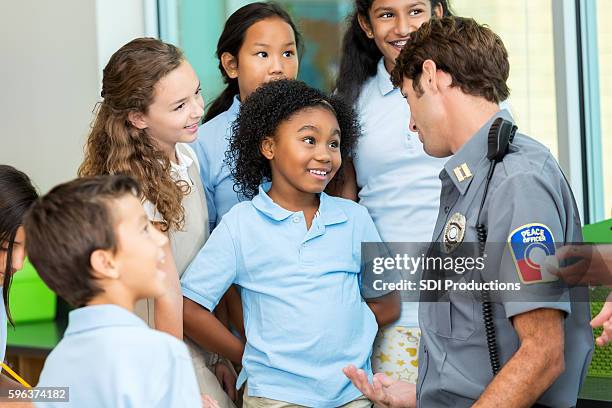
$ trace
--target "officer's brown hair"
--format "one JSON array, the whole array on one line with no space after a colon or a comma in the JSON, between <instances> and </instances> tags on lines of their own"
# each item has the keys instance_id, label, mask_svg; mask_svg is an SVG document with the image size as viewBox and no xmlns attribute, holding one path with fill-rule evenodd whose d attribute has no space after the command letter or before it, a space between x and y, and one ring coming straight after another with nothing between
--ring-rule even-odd
<instances>
[{"instance_id":1,"label":"officer's brown hair","mask_svg":"<svg viewBox=\"0 0 612 408\"><path fill-rule=\"evenodd\" d=\"M414 90L419 97L424 93L419 84L423 63L427 60L433 60L438 68L452 76L452 87L457 86L466 94L482 97L491 102L498 103L507 99L509 95L509 89L506 83L509 73L508 55L502 40L488 27L480 25L470 18L454 17L447 17L440 19L432 19L421 26L417 31L413 33L397 59L396 64L391 76L394 85L400 88L404 77L412 80Z\"/></svg>"},{"instance_id":2,"label":"officer's brown hair","mask_svg":"<svg viewBox=\"0 0 612 408\"><path fill-rule=\"evenodd\" d=\"M132 178L123 175L109 176L84 177L57 186L35 203L26 215L24 225L27 237L26 248L30 260L47 286L75 307L83 306L96 295L102 292L93 275L90 260L91 254L98 249L117 251L117 240L115 232L116 218L112 208L116 200L128 194L140 197L140 188Z\"/></svg>"}]
</instances>

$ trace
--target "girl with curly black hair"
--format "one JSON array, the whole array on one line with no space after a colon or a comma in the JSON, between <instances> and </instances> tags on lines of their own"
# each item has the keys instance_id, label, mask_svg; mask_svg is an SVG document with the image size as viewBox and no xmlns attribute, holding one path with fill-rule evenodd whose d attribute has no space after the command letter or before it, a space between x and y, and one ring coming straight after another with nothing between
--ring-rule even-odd
<instances>
[{"instance_id":1,"label":"girl with curly black hair","mask_svg":"<svg viewBox=\"0 0 612 408\"><path fill-rule=\"evenodd\" d=\"M187 303L213 311L224 292L233 283L241 286L246 332L246 344L237 346L236 353L242 354L243 369L238 380L238 387L247 382L243 406L267 406L275 401L308 406L336 406L367 407L371 405L341 372L342 367L350 363L371 373L370 360L371 347L378 327L395 320L399 312L399 301L396 292L363 301L359 286L362 242L379 242L380 238L366 209L353 201L327 195L324 190L354 146L359 130L351 108L340 100L294 80L278 80L263 85L244 101L234 126L228 158L239 191L252 200L238 203L223 218L183 277L182 286ZM218 323L214 328L218 336L231 340L233 335Z\"/></svg>"},{"instance_id":2,"label":"girl with curly black hair","mask_svg":"<svg viewBox=\"0 0 612 408\"><path fill-rule=\"evenodd\" d=\"M205 190L209 227L212 232L225 213L237 203L246 198L234 192L234 183L228 167L224 163L225 153L228 149L231 126L244 99L263 83L280 78L296 78L298 71L298 55L301 45L301 37L289 14L280 5L270 2L258 2L239 7L227 20L218 41L216 55L219 61L218 67L226 86L219 96L211 103L204 118L204 123L198 130L198 137L192 145L200 164L200 177ZM241 355L230 355L225 343L219 343L211 332L202 329L201 319L206 317L200 315L197 309L186 307L184 311L184 331L203 348L226 356L238 363ZM239 337L244 337L240 299L238 291L233 286L228 291L217 311L217 316L224 316L225 325L231 322ZM230 364L223 359L223 364L215 364L214 369L233 399L235 396L232 383L236 379ZM236 338L231 344L241 344L240 338Z\"/></svg>"}]
</instances>

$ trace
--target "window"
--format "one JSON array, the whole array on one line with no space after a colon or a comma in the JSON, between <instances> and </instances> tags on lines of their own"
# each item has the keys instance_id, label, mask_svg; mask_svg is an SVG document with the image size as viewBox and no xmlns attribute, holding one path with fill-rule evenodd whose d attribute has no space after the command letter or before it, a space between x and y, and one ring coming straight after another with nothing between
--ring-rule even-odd
<instances>
[{"instance_id":1,"label":"window","mask_svg":"<svg viewBox=\"0 0 612 408\"><path fill-rule=\"evenodd\" d=\"M451 0L451 8L456 15L470 17L482 24L486 24L501 37L508 51L510 63L510 76L508 82L511 91L510 100L513 115L521 132L530 136L547 146L555 157L558 157L555 81L552 12L551 0L480 1L468 0Z\"/></svg>"}]
</instances>

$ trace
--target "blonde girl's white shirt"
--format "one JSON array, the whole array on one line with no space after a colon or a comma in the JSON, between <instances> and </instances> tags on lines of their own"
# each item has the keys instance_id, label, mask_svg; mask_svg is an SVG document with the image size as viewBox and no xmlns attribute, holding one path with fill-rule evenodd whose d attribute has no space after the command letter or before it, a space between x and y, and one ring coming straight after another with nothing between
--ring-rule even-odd
<instances>
[{"instance_id":1,"label":"blonde girl's white shirt","mask_svg":"<svg viewBox=\"0 0 612 408\"><path fill-rule=\"evenodd\" d=\"M205 192L199 176L199 165L196 155L190 146L181 143L176 146L177 163L171 163L171 177L176 181L182 180L190 186L190 192L182 198L181 204L184 208L185 220L181 230L170 229L169 236L171 248L179 275L181 275L206 241L209 235L208 213ZM163 218L152 202L145 200L143 204L146 214L152 222L164 222Z\"/></svg>"},{"instance_id":2,"label":"blonde girl's white shirt","mask_svg":"<svg viewBox=\"0 0 612 408\"><path fill-rule=\"evenodd\" d=\"M194 185L194 183L191 179L188 171L189 167L195 164L199 173L200 167L193 149L188 144L176 144L176 151L177 163L171 162L171 168L170 170L172 179L175 181L181 180L186 182L190 187ZM146 199L143 202L143 206L148 217L151 222L164 222L163 216L159 212L153 203ZM184 153L179 149L179 145L184 148L187 152L191 153L191 157Z\"/></svg>"}]
</instances>

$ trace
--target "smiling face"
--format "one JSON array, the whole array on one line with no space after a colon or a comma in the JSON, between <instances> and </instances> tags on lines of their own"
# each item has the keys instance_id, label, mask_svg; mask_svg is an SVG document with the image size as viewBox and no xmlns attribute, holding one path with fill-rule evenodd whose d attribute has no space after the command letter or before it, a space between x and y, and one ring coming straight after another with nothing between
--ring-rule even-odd
<instances>
[{"instance_id":1,"label":"smiling face","mask_svg":"<svg viewBox=\"0 0 612 408\"><path fill-rule=\"evenodd\" d=\"M336 173L341 164L340 142L341 138L339 125L335 115L326 107L318 106L300 110L278 126L273 137L265 139L262 145L262 153L270 162L272 174L272 186L269 193L271 197L276 193L288 200L290 196L310 195L322 192Z\"/></svg>"},{"instance_id":2,"label":"smiling face","mask_svg":"<svg viewBox=\"0 0 612 408\"><path fill-rule=\"evenodd\" d=\"M359 20L361 27L369 38L373 39L383 56L386 69L390 72L395 65L395 61L412 32L416 31L420 26L431 18L432 14L441 17L443 12L439 4L433 11L430 0L374 0L366 18L360 15Z\"/></svg>"},{"instance_id":3,"label":"smiling face","mask_svg":"<svg viewBox=\"0 0 612 408\"><path fill-rule=\"evenodd\" d=\"M187 61L183 60L179 66L158 81L154 88L154 97L153 102L149 107L146 114L137 115L133 122L135 126L146 131L149 136L158 144L161 150L168 151L173 151L176 143L187 143L195 140L198 127L204 112L204 103L198 78L194 70Z\"/></svg>"},{"instance_id":4,"label":"smiling face","mask_svg":"<svg viewBox=\"0 0 612 408\"><path fill-rule=\"evenodd\" d=\"M140 200L130 193L113 201L113 214L116 221L114 229L118 243L116 252L113 256L120 280L128 291L133 294L135 299L160 296L166 290L164 286L165 272L161 269L164 262L164 253L163 248L168 241L167 237L153 226L147 218Z\"/></svg>"},{"instance_id":5,"label":"smiling face","mask_svg":"<svg viewBox=\"0 0 612 408\"><path fill-rule=\"evenodd\" d=\"M237 59L229 53L225 53L222 60L226 72L230 78L237 78L240 91L240 97L242 101L261 85L273 80L284 79L296 79L298 71L298 60L295 35L290 25L279 17L271 17L259 21L248 28L242 45L238 53Z\"/></svg>"}]
</instances>

